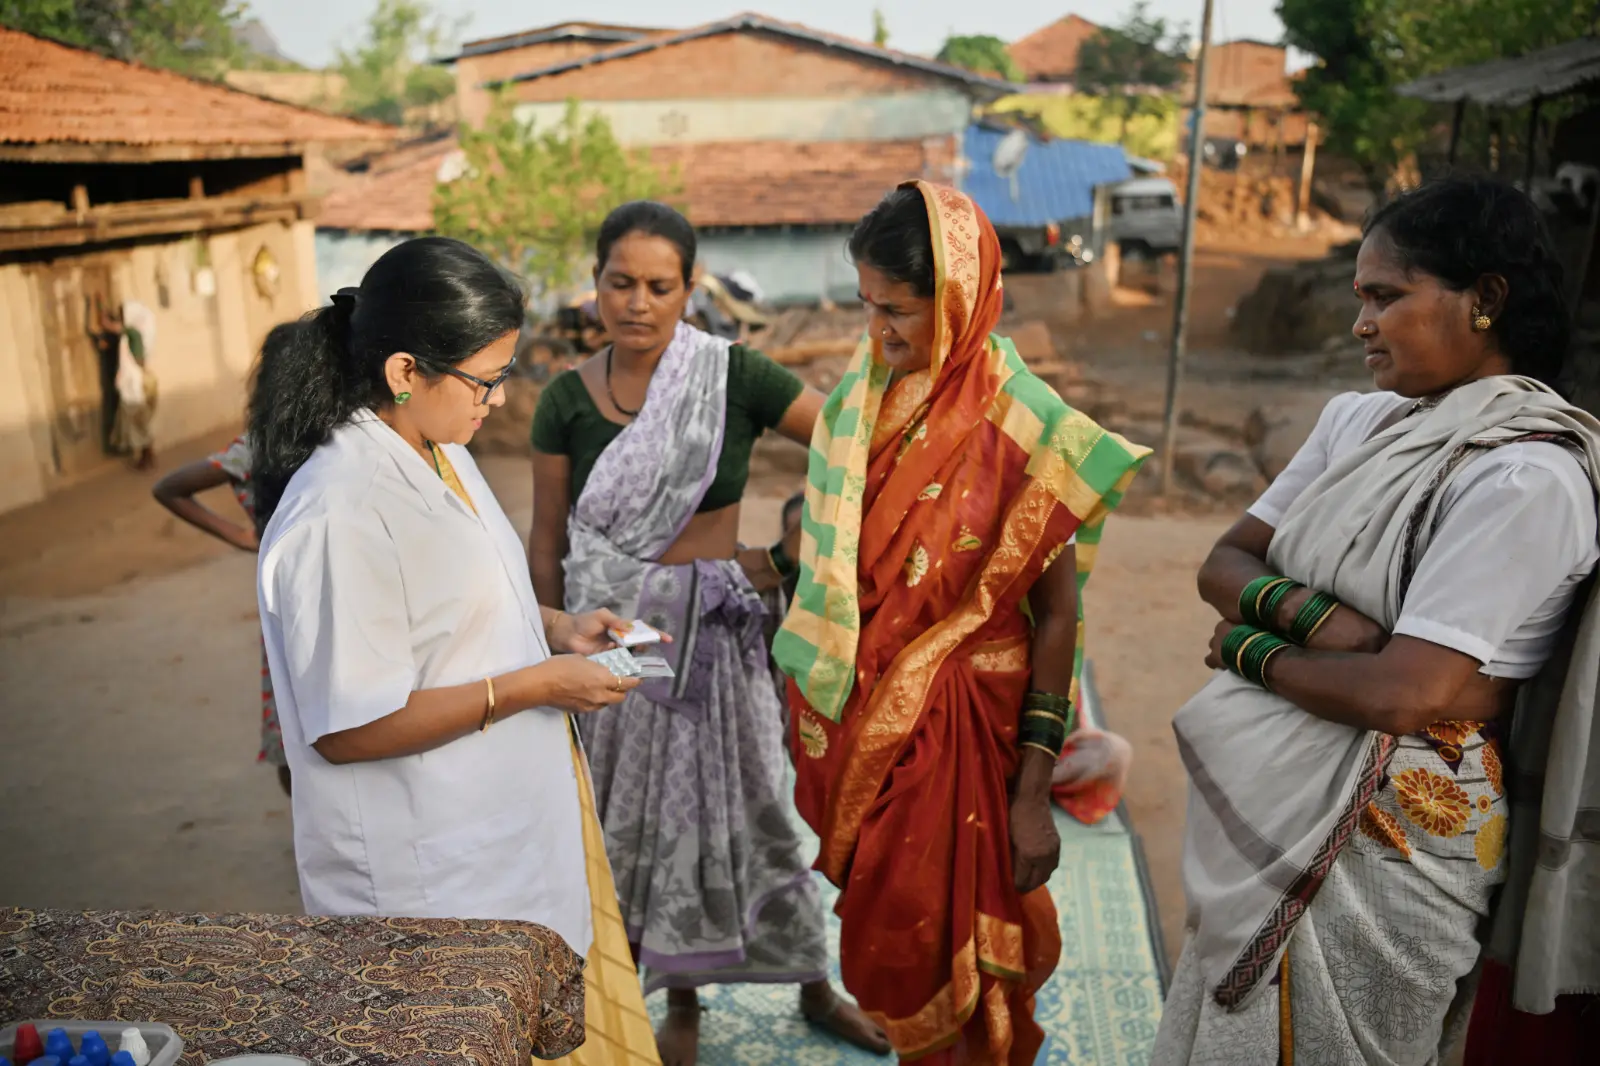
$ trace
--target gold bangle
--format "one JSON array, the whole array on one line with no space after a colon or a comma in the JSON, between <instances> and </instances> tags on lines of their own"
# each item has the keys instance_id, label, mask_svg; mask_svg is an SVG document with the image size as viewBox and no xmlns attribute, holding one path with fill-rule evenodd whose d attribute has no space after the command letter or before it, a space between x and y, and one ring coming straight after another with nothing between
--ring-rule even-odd
<instances>
[{"instance_id":1,"label":"gold bangle","mask_svg":"<svg viewBox=\"0 0 1600 1066\"><path fill-rule=\"evenodd\" d=\"M1053 761L1060 759L1060 751L1054 751L1043 745L1030 741L1025 741L1019 746L1022 748L1032 748L1050 755Z\"/></svg>"},{"instance_id":2,"label":"gold bangle","mask_svg":"<svg viewBox=\"0 0 1600 1066\"><path fill-rule=\"evenodd\" d=\"M1042 717L1059 723L1065 726L1067 721L1066 716L1038 708L1024 711L1023 717Z\"/></svg>"},{"instance_id":3,"label":"gold bangle","mask_svg":"<svg viewBox=\"0 0 1600 1066\"><path fill-rule=\"evenodd\" d=\"M485 682L487 693L487 706L479 731L484 733L495 722L496 702L495 690L492 678L486 677Z\"/></svg>"},{"instance_id":4,"label":"gold bangle","mask_svg":"<svg viewBox=\"0 0 1600 1066\"><path fill-rule=\"evenodd\" d=\"M1263 586L1257 595L1254 605L1254 612L1262 627L1270 629L1272 625L1272 620L1262 617L1261 610L1263 600L1275 589L1285 583L1289 583L1293 580L1286 577L1280 577L1275 580Z\"/></svg>"}]
</instances>

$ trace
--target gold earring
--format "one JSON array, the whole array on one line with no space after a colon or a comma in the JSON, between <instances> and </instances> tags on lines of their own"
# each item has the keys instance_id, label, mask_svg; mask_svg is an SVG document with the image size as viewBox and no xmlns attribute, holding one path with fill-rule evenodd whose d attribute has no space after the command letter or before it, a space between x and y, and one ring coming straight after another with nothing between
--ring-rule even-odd
<instances>
[{"instance_id":1,"label":"gold earring","mask_svg":"<svg viewBox=\"0 0 1600 1066\"><path fill-rule=\"evenodd\" d=\"M1478 332L1484 332L1490 329L1492 325L1492 321L1490 317L1483 313L1480 308L1474 305L1472 309L1472 328Z\"/></svg>"}]
</instances>

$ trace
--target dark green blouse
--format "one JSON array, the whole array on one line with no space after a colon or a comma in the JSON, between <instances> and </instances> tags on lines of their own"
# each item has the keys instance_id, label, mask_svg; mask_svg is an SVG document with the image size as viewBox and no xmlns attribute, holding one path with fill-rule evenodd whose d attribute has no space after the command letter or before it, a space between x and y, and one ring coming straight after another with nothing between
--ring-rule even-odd
<instances>
[{"instance_id":1,"label":"dark green blouse","mask_svg":"<svg viewBox=\"0 0 1600 1066\"><path fill-rule=\"evenodd\" d=\"M715 478L698 509L701 514L739 503L747 482L751 449L763 432L776 427L805 387L797 376L757 351L738 344L730 347L724 439ZM626 427L602 416L578 372L570 369L553 379L542 393L532 423L532 445L537 452L567 456L571 461L570 501L577 501L599 456Z\"/></svg>"}]
</instances>

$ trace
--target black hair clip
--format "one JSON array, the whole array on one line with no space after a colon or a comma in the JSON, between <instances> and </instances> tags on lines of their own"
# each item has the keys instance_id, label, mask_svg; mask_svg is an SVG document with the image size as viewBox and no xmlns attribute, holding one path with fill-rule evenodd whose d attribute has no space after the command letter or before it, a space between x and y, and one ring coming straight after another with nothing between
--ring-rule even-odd
<instances>
[{"instance_id":1,"label":"black hair clip","mask_svg":"<svg viewBox=\"0 0 1600 1066\"><path fill-rule=\"evenodd\" d=\"M347 314L353 311L360 291L359 288L348 287L340 289L329 298L334 307Z\"/></svg>"}]
</instances>

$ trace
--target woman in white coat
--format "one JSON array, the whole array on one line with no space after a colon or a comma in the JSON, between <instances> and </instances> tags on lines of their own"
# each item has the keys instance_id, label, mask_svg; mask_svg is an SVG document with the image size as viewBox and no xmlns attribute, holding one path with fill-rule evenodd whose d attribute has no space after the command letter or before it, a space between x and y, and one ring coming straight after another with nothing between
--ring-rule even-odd
<instances>
[{"instance_id":1,"label":"woman in white coat","mask_svg":"<svg viewBox=\"0 0 1600 1066\"><path fill-rule=\"evenodd\" d=\"M618 703L637 682L619 679L584 656L608 647L609 611L574 617L537 605L519 538L464 447L503 396L524 307L521 288L480 253L457 241L426 237L397 246L375 262L357 289L346 289L291 329L275 331L251 398L250 425L261 539L258 592L268 658L293 780L295 848L303 901L309 914L522 919L550 927L590 960L591 982L608 975L649 1036L631 960L605 957L605 935L621 925L603 851L604 884L593 883L598 834L589 787L566 711L587 712Z\"/></svg>"}]
</instances>

